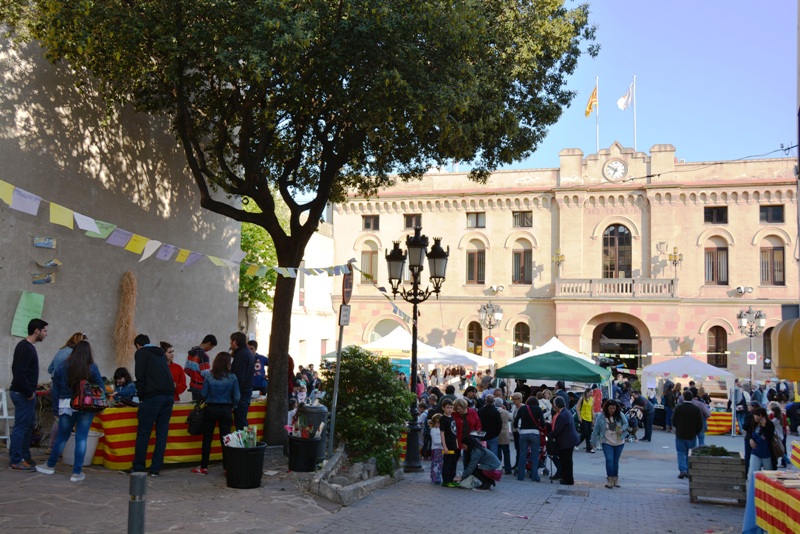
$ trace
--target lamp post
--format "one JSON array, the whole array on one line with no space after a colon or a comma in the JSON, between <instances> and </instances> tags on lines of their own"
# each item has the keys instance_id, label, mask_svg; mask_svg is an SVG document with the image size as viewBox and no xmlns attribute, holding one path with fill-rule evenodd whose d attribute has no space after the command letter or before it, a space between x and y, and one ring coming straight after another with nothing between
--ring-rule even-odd
<instances>
[{"instance_id":1,"label":"lamp post","mask_svg":"<svg viewBox=\"0 0 800 534\"><path fill-rule=\"evenodd\" d=\"M673 265L674 273L674 278L677 278L677 267L683 260L683 254L678 252L678 247L674 245L672 253L669 254L669 262Z\"/></svg>"},{"instance_id":2,"label":"lamp post","mask_svg":"<svg viewBox=\"0 0 800 534\"><path fill-rule=\"evenodd\" d=\"M559 247L552 256L552 261L556 266L556 278L560 278L560 269L565 260L565 256Z\"/></svg>"},{"instance_id":3,"label":"lamp post","mask_svg":"<svg viewBox=\"0 0 800 534\"><path fill-rule=\"evenodd\" d=\"M412 349L410 387L416 395L417 369L417 357L418 305L427 300L433 293L438 298L445 276L449 252L442 249L441 244L442 238L433 238L434 244L428 253L428 237L421 234L421 227L416 227L414 235L406 238L406 253L400 249L400 241L394 241L392 252L387 251L385 256L388 268L390 282L394 299L399 294L405 301L413 304L412 319ZM410 407L410 417L404 466L404 472L417 472L422 470L419 442L420 428L418 417L417 399L415 398ZM420 280L425 257L428 259L432 288L420 289ZM406 259L408 259L412 285L410 291L400 287L403 272Z\"/></svg>"},{"instance_id":4,"label":"lamp post","mask_svg":"<svg viewBox=\"0 0 800 534\"><path fill-rule=\"evenodd\" d=\"M753 338L762 334L766 323L766 315L762 310L755 311L751 306L746 310L742 310L737 314L738 326L741 333L749 338L750 352L753 352ZM753 376L753 363L750 366L750 382L752 388Z\"/></svg>"},{"instance_id":5,"label":"lamp post","mask_svg":"<svg viewBox=\"0 0 800 534\"><path fill-rule=\"evenodd\" d=\"M503 316L502 306L493 304L491 300L486 304L481 305L478 309L480 322L484 328L488 329L488 336L492 337L492 329L498 326ZM492 357L493 347L487 347L490 359ZM503 286L495 286L498 288L494 291L495 293L502 291Z\"/></svg>"}]
</instances>

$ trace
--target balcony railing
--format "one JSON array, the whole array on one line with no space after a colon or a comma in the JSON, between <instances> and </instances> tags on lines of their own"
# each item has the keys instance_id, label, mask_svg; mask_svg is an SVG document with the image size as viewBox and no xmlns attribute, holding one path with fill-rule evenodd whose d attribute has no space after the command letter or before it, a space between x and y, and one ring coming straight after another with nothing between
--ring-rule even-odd
<instances>
[{"instance_id":1,"label":"balcony railing","mask_svg":"<svg viewBox=\"0 0 800 534\"><path fill-rule=\"evenodd\" d=\"M677 298L677 279L607 278L599 279L557 279L555 285L555 296L565 298L634 298L638 297L654 299L666 299Z\"/></svg>"}]
</instances>

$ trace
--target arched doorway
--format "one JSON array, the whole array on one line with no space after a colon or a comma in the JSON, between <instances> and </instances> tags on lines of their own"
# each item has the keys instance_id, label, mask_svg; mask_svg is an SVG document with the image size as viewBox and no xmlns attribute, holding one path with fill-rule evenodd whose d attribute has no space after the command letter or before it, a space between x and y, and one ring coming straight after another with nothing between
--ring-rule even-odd
<instances>
[{"instance_id":1,"label":"arched doorway","mask_svg":"<svg viewBox=\"0 0 800 534\"><path fill-rule=\"evenodd\" d=\"M608 359L612 360L615 367L621 365L628 369L636 369L641 367L641 342L639 333L635 327L628 323L619 321L614 321L598 325L593 336L593 350Z\"/></svg>"}]
</instances>

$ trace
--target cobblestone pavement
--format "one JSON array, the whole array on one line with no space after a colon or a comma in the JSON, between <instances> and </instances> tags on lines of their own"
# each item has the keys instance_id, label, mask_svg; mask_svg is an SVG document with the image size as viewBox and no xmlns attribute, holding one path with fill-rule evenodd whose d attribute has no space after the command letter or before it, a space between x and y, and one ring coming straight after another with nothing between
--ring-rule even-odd
<instances>
[{"instance_id":1,"label":"cobblestone pavement","mask_svg":"<svg viewBox=\"0 0 800 534\"><path fill-rule=\"evenodd\" d=\"M557 483L522 481L506 475L490 493L432 486L426 472L407 475L405 480L376 492L346 509L303 491L303 482L311 476L287 472L285 459L264 467L269 472L259 489L239 490L227 488L220 464L212 465L208 477L190 474L189 466L165 467L160 478L147 480L146 509L146 532L239 533L262 532L286 533L431 532L469 532L478 529L506 533L519 532L617 534L623 532L705 534L740 532L743 508L713 503L690 504L687 480L678 480L673 435L655 430L652 443L627 443L621 458L620 489L606 490L603 453L575 452L575 486L562 486ZM129 476L97 466L85 467L86 481L76 484L68 481L71 468L60 463L54 476L0 469L0 532L85 533L126 531ZM708 437L707 442L742 451L742 438ZM43 450L33 456L40 464L45 461ZM5 450L0 456L3 462L8 458Z\"/></svg>"}]
</instances>

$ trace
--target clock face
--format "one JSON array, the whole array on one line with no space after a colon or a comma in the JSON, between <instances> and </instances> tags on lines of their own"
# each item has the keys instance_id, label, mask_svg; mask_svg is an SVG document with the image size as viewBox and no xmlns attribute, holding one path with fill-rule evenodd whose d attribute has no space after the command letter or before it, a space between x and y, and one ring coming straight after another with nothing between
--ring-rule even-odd
<instances>
[{"instance_id":1,"label":"clock face","mask_svg":"<svg viewBox=\"0 0 800 534\"><path fill-rule=\"evenodd\" d=\"M603 170L604 174L606 178L615 180L623 178L627 172L627 166L623 161L619 160L613 160L608 162L607 162Z\"/></svg>"}]
</instances>

